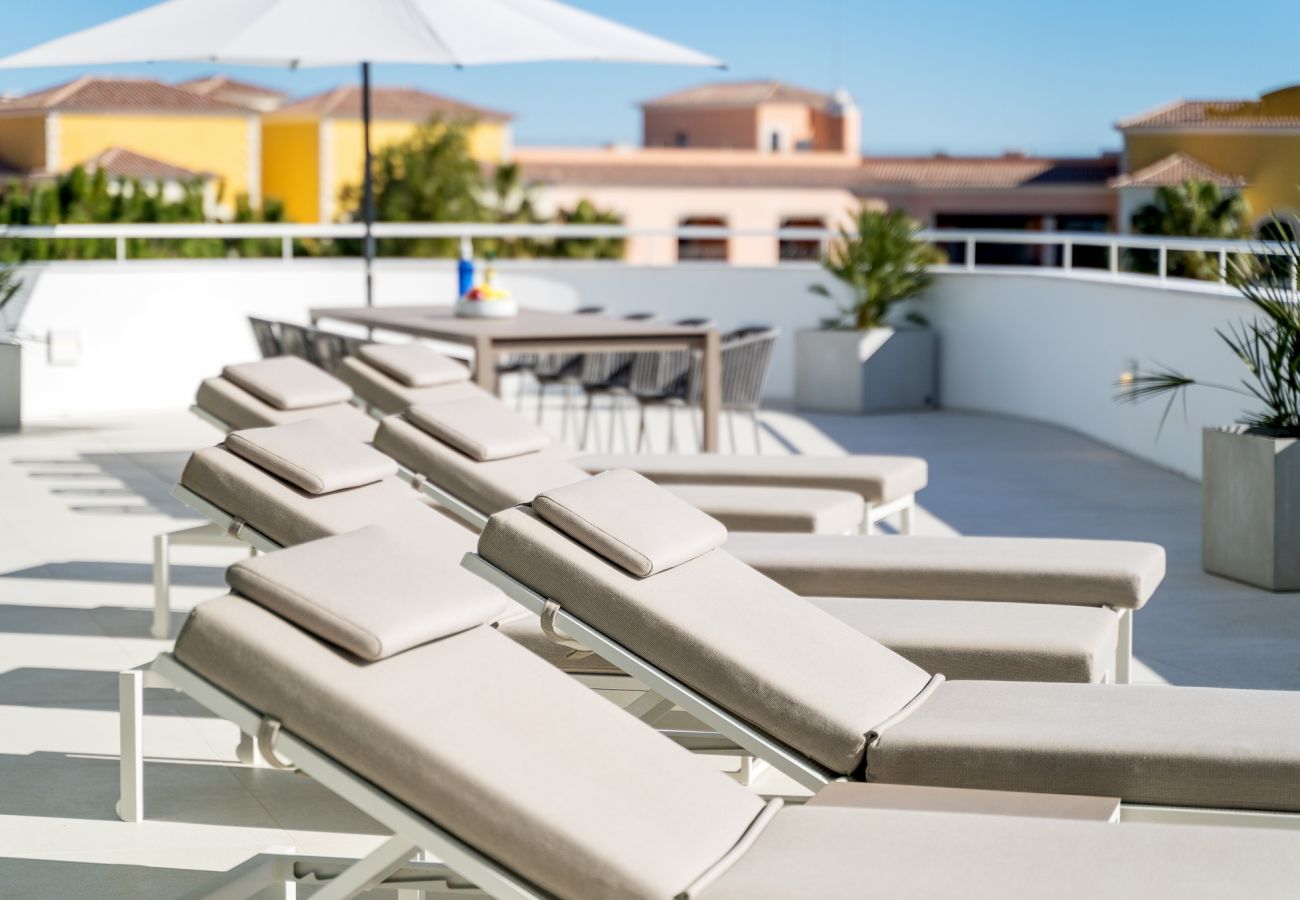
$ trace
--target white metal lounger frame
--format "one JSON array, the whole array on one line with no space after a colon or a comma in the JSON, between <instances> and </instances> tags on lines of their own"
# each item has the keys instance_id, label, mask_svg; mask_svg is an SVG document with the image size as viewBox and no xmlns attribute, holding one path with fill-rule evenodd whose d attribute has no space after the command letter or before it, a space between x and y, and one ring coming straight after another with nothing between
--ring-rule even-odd
<instances>
[{"instance_id":1,"label":"white metal lounger frame","mask_svg":"<svg viewBox=\"0 0 1300 900\"><path fill-rule=\"evenodd\" d=\"M844 776L827 770L792 748L733 715L696 691L570 613L561 606L554 619L556 625L646 686L650 692L668 699L736 744L741 749L777 769L808 789L815 791L829 782L851 780ZM1300 830L1300 813L1147 805L1122 802L1121 820L1206 825L1252 826ZM498 587L517 602L540 615L550 600L474 553L466 553L461 565Z\"/></svg>"},{"instance_id":2,"label":"white metal lounger frame","mask_svg":"<svg viewBox=\"0 0 1300 900\"><path fill-rule=\"evenodd\" d=\"M294 766L394 832L394 836L362 860L354 861L273 855L257 856L191 896L207 898L247 898L274 880L321 881L327 885L313 895L318 900L343 900L375 887L463 894L456 884L467 880L490 896L507 900L545 900L549 895L526 882L289 731L279 731L274 750L291 761ZM264 716L176 660L166 652L144 666L119 673L121 736L119 817L130 823L144 820L143 793L142 703L144 687L169 687L181 691L215 714L235 724L249 740L255 737L264 724ZM415 862L411 859L425 850L445 863ZM293 897L292 889L282 896Z\"/></svg>"}]
</instances>

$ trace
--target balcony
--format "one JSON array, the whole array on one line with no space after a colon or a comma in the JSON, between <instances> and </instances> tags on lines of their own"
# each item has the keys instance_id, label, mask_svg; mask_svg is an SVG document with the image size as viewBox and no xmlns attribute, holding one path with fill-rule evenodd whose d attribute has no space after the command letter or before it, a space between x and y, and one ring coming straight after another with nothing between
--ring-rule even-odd
<instances>
[{"instance_id":1,"label":"balcony","mask_svg":"<svg viewBox=\"0 0 1300 900\"><path fill-rule=\"evenodd\" d=\"M243 767L235 757L231 728L177 693L145 691L149 823L132 827L117 821L117 671L148 661L169 644L148 637L151 597L150 543L153 535L196 521L169 493L188 451L217 442L220 434L185 412L199 379L256 353L245 315L305 321L307 307L352 304L361 296L362 272L357 260L293 258L292 240L314 229L269 228L256 236L281 238L288 252L280 260L118 260L31 265L23 329L37 339L24 352L26 431L0 437L0 757L0 840L5 848L5 890L16 896L173 896L271 846L293 846L300 853L357 857L381 844L383 829L314 782L285 772ZM1300 594L1270 594L1205 574L1200 568L1200 428L1233 420L1242 411L1232 398L1200 396L1159 428L1160 408L1115 405L1113 381L1149 361L1204 373L1208 380L1235 381L1238 370L1214 330L1247 313L1242 300L1222 285L1119 272L1121 252L1154 250L1162 264L1180 249L1241 252L1240 246L1074 235L996 235L968 232L932 236L967 249L960 263L941 268L926 310L941 338L939 411L867 417L800 414L793 410L793 331L815 325L825 309L806 289L820 270L807 262L755 269L711 263L634 267L614 263L506 262L500 267L517 297L539 307L563 309L594 301L617 313L652 310L668 318L708 315L724 328L765 321L784 332L770 377L758 449L743 428L727 451L774 453L881 453L925 456L931 484L920 496L916 532L1127 539L1159 542L1168 552L1168 576L1137 619L1135 682L1299 690ZM383 259L376 268L380 304L435 302L450 295L455 273L448 262ZM174 607L184 610L222 589L222 569L240 555L228 547L177 550ZM977 248L984 241L1056 246L1055 267L981 266ZM1081 247L1101 248L1107 266L1072 265ZM122 228L110 237L122 247L136 233ZM558 428L558 407L550 405L544 422ZM700 239L753 237L707 232Z\"/></svg>"}]
</instances>

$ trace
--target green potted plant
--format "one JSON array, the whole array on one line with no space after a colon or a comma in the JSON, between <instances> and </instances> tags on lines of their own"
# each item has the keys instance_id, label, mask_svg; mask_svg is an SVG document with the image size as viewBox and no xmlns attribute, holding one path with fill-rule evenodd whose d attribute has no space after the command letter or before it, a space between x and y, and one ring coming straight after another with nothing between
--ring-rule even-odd
<instances>
[{"instance_id":1,"label":"green potted plant","mask_svg":"<svg viewBox=\"0 0 1300 900\"><path fill-rule=\"evenodd\" d=\"M813 284L809 291L836 303L836 315L824 320L820 329L800 330L796 336L796 405L803 409L847 413L885 412L935 406L935 337L926 320L906 303L920 297L932 282L929 266L944 260L940 251L917 237L919 225L900 211L883 212L864 208L858 212L852 230L841 229L822 260L822 268L840 283L838 292L823 284Z\"/></svg>"},{"instance_id":2,"label":"green potted plant","mask_svg":"<svg viewBox=\"0 0 1300 900\"><path fill-rule=\"evenodd\" d=\"M21 423L21 348L17 331L17 306L15 299L21 286L15 267L0 262L0 432L18 430Z\"/></svg>"},{"instance_id":3,"label":"green potted plant","mask_svg":"<svg viewBox=\"0 0 1300 900\"><path fill-rule=\"evenodd\" d=\"M1218 333L1248 371L1239 386L1207 383L1168 368L1121 379L1118 398L1135 402L1167 395L1166 417L1177 395L1194 386L1237 392L1252 400L1259 408L1243 415L1234 427L1208 428L1203 433L1202 488L1202 559L1204 570L1275 591L1300 590L1300 302L1290 275L1300 263L1300 249L1293 223L1279 224L1269 232L1286 238L1278 242L1284 255L1264 258L1246 257L1230 266L1229 280L1253 307L1258 316Z\"/></svg>"}]
</instances>

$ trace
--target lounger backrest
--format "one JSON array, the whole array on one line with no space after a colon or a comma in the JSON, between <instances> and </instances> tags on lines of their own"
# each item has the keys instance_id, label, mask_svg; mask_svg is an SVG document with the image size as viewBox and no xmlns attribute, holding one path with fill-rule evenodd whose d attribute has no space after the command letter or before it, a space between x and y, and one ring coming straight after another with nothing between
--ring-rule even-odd
<instances>
[{"instance_id":1,"label":"lounger backrest","mask_svg":"<svg viewBox=\"0 0 1300 900\"><path fill-rule=\"evenodd\" d=\"M187 462L179 483L228 513L239 518L283 546L290 546L374 524L384 524L404 539L453 563L474 546L471 533L421 501L408 485L395 477L359 487L316 495L302 489L220 446L195 451Z\"/></svg>"},{"instance_id":2,"label":"lounger backrest","mask_svg":"<svg viewBox=\"0 0 1300 900\"><path fill-rule=\"evenodd\" d=\"M206 602L195 609L177 641L175 655L184 664L406 805L555 897L666 900L679 894L732 848L763 809L762 800L494 630L481 624L366 663L252 600L234 594ZM412 564L395 555L359 560L342 544L309 561L318 582L322 565L377 566L392 577ZM457 591L423 590L411 595L411 615L443 618L457 600ZM421 587L446 583L425 561L410 574ZM367 604L343 602L344 612L366 613ZM394 607L387 605L383 627L392 627ZM365 631L382 629L362 621ZM311 591L296 583L295 593Z\"/></svg>"},{"instance_id":3,"label":"lounger backrest","mask_svg":"<svg viewBox=\"0 0 1300 900\"><path fill-rule=\"evenodd\" d=\"M474 459L414 425L403 416L390 416L381 422L375 437L375 447L412 471L424 476L433 484L487 515L520 503L528 502L541 491L587 479L588 475L556 450L549 448L513 457L483 462Z\"/></svg>"},{"instance_id":4,"label":"lounger backrest","mask_svg":"<svg viewBox=\"0 0 1300 900\"><path fill-rule=\"evenodd\" d=\"M224 378L214 377L202 381L196 396L196 406L233 430L284 424L312 419L327 423L349 439L367 441L372 438L376 425L375 421L348 402L302 410L278 410Z\"/></svg>"},{"instance_id":5,"label":"lounger backrest","mask_svg":"<svg viewBox=\"0 0 1300 900\"><path fill-rule=\"evenodd\" d=\"M413 387L405 384L358 357L349 357L342 362L335 375L350 386L357 396L370 405L385 413L398 413L415 404L469 397L485 398L494 396L470 381L458 381L425 387Z\"/></svg>"},{"instance_id":6,"label":"lounger backrest","mask_svg":"<svg viewBox=\"0 0 1300 900\"><path fill-rule=\"evenodd\" d=\"M639 577L593 552L542 519L529 507L518 507L493 515L479 538L479 553L489 562L727 710L835 772L848 774L860 767L869 732L913 700L930 681L927 673L874 641L794 595L718 548L649 577Z\"/></svg>"}]
</instances>

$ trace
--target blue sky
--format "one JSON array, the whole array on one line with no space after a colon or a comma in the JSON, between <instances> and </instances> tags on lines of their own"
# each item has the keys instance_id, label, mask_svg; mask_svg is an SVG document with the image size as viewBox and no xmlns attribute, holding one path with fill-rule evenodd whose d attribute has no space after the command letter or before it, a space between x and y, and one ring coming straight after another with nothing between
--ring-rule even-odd
<instances>
[{"instance_id":1,"label":"blue sky","mask_svg":"<svg viewBox=\"0 0 1300 900\"><path fill-rule=\"evenodd\" d=\"M1253 96L1261 91L1300 80L1300 2L1280 0L1245 7L1206 0L1093 0L1083 4L1035 0L579 0L574 4L727 59L729 73L663 67L549 64L468 69L379 67L377 82L418 86L515 113L517 143L588 144L639 140L638 101L709 78L775 78L822 90L845 85L863 108L865 150L874 153L996 153L1009 147L1044 153L1090 153L1119 144L1113 121L1177 97ZM149 0L4 0L0 55L151 5ZM230 69L229 73L304 94L356 78L355 70ZM65 80L79 72L64 70L0 71L0 90L27 90ZM214 70L210 65L141 65L97 70L178 79Z\"/></svg>"}]
</instances>

